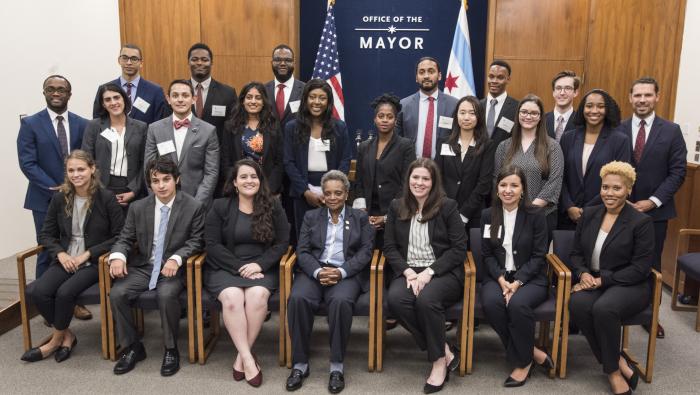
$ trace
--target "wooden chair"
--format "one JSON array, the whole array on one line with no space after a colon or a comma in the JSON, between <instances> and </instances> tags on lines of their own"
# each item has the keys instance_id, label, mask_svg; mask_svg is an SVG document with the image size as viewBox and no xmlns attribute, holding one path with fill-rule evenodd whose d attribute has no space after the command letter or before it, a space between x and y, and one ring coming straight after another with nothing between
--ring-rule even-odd
<instances>
[{"instance_id":1,"label":"wooden chair","mask_svg":"<svg viewBox=\"0 0 700 395\"><path fill-rule=\"evenodd\" d=\"M377 263L380 255L379 250L374 250L372 259L370 265L370 286L369 291L360 295L354 307L353 316L369 316L368 363L368 371L373 372L375 368L376 342L376 306L377 297L376 293L377 275ZM285 304L288 302L292 287L294 276L293 270L296 263L297 257L295 252L287 261L285 268ZM284 319L286 353L286 364L287 368L292 368L292 360L291 339L289 333L288 318L285 310ZM322 303L316 315L327 315L325 303Z\"/></svg>"},{"instance_id":2,"label":"wooden chair","mask_svg":"<svg viewBox=\"0 0 700 395\"><path fill-rule=\"evenodd\" d=\"M696 236L700 235L700 229L680 229L676 254L676 263L674 273L673 292L672 290L671 305L672 309L676 311L697 311L697 315L695 327L696 332L700 332L700 308L697 306L683 306L678 303L678 296L681 277L681 272L683 272L686 278L691 278L696 280L700 280L700 252L689 252L689 240L690 236Z\"/></svg>"},{"instance_id":3,"label":"wooden chair","mask_svg":"<svg viewBox=\"0 0 700 395\"><path fill-rule=\"evenodd\" d=\"M463 306L469 306L469 290L470 282L466 280L472 273L467 257L464 263L465 277L465 281L462 300L454 304L445 311L445 316L447 320L459 320L459 329L460 359L459 372L460 376L464 376L465 372L465 363L467 352L467 331L468 309ZM377 273L377 311L376 318L377 336L376 363L377 371L383 371L383 364L384 338L386 335L385 318L384 314L390 315L387 303L383 296L386 291L384 284L384 276L385 258L382 254L376 269Z\"/></svg>"},{"instance_id":4,"label":"wooden chair","mask_svg":"<svg viewBox=\"0 0 700 395\"><path fill-rule=\"evenodd\" d=\"M202 286L202 269L206 256L205 252L194 261L194 269L195 303L197 349L197 355L200 364L205 364L207 359L214 347L220 335L220 314L222 306L218 300L205 289ZM285 284L284 279L286 262L291 254L293 248L289 247L287 251L282 257L280 261L279 274L279 289L271 295L268 301L268 309L271 311L279 310L279 337L278 362L280 366L284 366L286 362L285 357L285 343L286 335L285 330L286 304L279 301L285 300ZM203 308L205 305L210 313L210 322L209 335L205 337L203 322Z\"/></svg>"},{"instance_id":5,"label":"wooden chair","mask_svg":"<svg viewBox=\"0 0 700 395\"><path fill-rule=\"evenodd\" d=\"M27 259L32 256L37 255L43 250L43 246L37 246L21 252L16 255L18 273L21 319L23 331L23 347L25 352L32 348L31 330L30 321L35 309L28 299L27 294L34 282L27 284L25 263ZM81 293L76 301L77 304L86 305L100 304L101 335L101 349L103 359L109 359L108 342L105 297L102 268L101 264L98 268L99 274L99 281ZM46 344L50 340L50 336L41 341L40 345ZM106 258L106 253L101 259Z\"/></svg>"},{"instance_id":6,"label":"wooden chair","mask_svg":"<svg viewBox=\"0 0 700 395\"><path fill-rule=\"evenodd\" d=\"M188 336L188 359L191 364L196 361L195 339L194 322L194 290L193 267L195 261L200 255L193 255L187 259L185 267L186 271L186 289L180 294L180 302L187 306ZM110 294L113 281L109 274L108 257L106 253L100 260L101 271L105 288L104 297L106 305L106 310L109 356L112 361L116 361L118 354L118 347L116 340L114 325L114 321L111 307ZM157 294L156 290L149 290L140 294L133 306L134 310L135 323L140 334L143 335L144 325L143 310L158 310Z\"/></svg>"},{"instance_id":7,"label":"wooden chair","mask_svg":"<svg viewBox=\"0 0 700 395\"><path fill-rule=\"evenodd\" d=\"M661 298L662 282L662 275L657 271L652 269L648 279L652 293L652 299L650 304L646 309L632 317L622 321L622 330L621 349L623 356L636 365L642 378L648 383L652 383L656 342L656 338L658 327L658 318ZM647 355L644 367L640 366L629 347L629 327L638 325L649 325L649 332L647 344ZM575 231L553 231L554 250L559 262L563 265L569 266L570 262L570 255L574 240ZM560 375L564 375L566 371L566 354L563 352L560 364ZM563 323L565 330L568 330L569 312L567 303L567 307L564 311L565 318Z\"/></svg>"},{"instance_id":8,"label":"wooden chair","mask_svg":"<svg viewBox=\"0 0 700 395\"><path fill-rule=\"evenodd\" d=\"M570 278L570 272L567 268L563 267L552 257L547 256L547 275L549 282L548 299L534 309L535 320L540 323L538 346L544 347L549 337L549 328L550 322L554 323L550 352L555 367L549 371L549 378L555 378L562 328L563 313L568 282L566 278ZM467 373L471 373L473 364L474 317L485 318L480 299L480 284L477 280L477 274L482 273L479 277L479 281L486 271L483 266L482 257L480 228L472 228L470 232L471 251L469 255L469 262L472 274L468 279L471 283L469 287L470 291L468 343L467 350ZM568 330L567 326L564 330Z\"/></svg>"}]
</instances>

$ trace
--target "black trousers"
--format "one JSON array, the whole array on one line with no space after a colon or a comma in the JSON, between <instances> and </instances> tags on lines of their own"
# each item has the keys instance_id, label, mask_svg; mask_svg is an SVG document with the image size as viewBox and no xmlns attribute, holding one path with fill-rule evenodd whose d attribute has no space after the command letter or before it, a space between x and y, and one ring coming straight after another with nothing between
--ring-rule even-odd
<instances>
[{"instance_id":1,"label":"black trousers","mask_svg":"<svg viewBox=\"0 0 700 395\"><path fill-rule=\"evenodd\" d=\"M413 293L412 289L407 287L406 278L402 275L393 279L389 287L387 298L389 307L392 316L397 318L398 322L411 333L420 349L428 351L428 361L433 362L445 356L444 350L446 341L445 324L445 309L458 301L462 295L464 285L453 275L449 273L443 276L436 276L424 287L417 297Z\"/></svg>"},{"instance_id":2,"label":"black trousers","mask_svg":"<svg viewBox=\"0 0 700 395\"><path fill-rule=\"evenodd\" d=\"M315 315L322 301L327 305L330 338L331 362L343 362L352 324L354 306L362 290L357 278L346 278L331 286L322 286L319 281L310 277L304 273L297 273L295 277L288 303L288 320L290 335L292 343L292 363L309 363L309 348Z\"/></svg>"},{"instance_id":3,"label":"black trousers","mask_svg":"<svg viewBox=\"0 0 700 395\"><path fill-rule=\"evenodd\" d=\"M646 281L639 284L630 286L620 286L616 285L605 289L598 289L587 291L580 291L572 294L569 305L571 319L581 331L586 338L597 360L603 364L603 371L607 374L613 373L619 369L619 358L621 354L620 346L621 338L621 323L623 319L633 316L650 304L650 290Z\"/></svg>"},{"instance_id":4,"label":"black trousers","mask_svg":"<svg viewBox=\"0 0 700 395\"><path fill-rule=\"evenodd\" d=\"M76 298L86 289L98 282L98 268L94 265L82 267L74 273L68 272L57 262L50 265L43 275L34 282L29 296L45 320L57 330L66 330L69 326L73 315Z\"/></svg>"},{"instance_id":5,"label":"black trousers","mask_svg":"<svg viewBox=\"0 0 700 395\"><path fill-rule=\"evenodd\" d=\"M533 351L535 344L535 324L534 309L547 299L547 287L528 283L518 289L506 306L501 287L496 281L488 280L482 284L481 291L482 304L486 318L499 336L506 350L507 361L512 367L523 368L529 365L533 359Z\"/></svg>"}]
</instances>

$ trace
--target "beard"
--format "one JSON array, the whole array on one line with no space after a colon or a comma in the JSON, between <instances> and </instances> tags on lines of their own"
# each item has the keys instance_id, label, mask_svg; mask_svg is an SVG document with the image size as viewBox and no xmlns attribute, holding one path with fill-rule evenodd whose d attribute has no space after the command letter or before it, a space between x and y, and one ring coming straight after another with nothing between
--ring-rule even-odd
<instances>
[{"instance_id":1,"label":"beard","mask_svg":"<svg viewBox=\"0 0 700 395\"><path fill-rule=\"evenodd\" d=\"M293 74L294 68L293 66L288 66L287 71L287 73L283 75L278 72L276 68L273 67L272 70L274 75L277 80L278 81L283 83L290 79Z\"/></svg>"}]
</instances>

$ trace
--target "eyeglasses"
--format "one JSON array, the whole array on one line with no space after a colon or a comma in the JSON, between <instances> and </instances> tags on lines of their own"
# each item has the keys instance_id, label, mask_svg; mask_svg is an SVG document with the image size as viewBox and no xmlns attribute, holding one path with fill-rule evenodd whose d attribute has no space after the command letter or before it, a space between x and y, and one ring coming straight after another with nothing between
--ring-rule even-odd
<instances>
[{"instance_id":1,"label":"eyeglasses","mask_svg":"<svg viewBox=\"0 0 700 395\"><path fill-rule=\"evenodd\" d=\"M555 92L563 92L570 93L574 91L574 87L570 86L556 86L554 89Z\"/></svg>"},{"instance_id":2,"label":"eyeglasses","mask_svg":"<svg viewBox=\"0 0 700 395\"><path fill-rule=\"evenodd\" d=\"M70 92L67 88L61 87L57 88L53 87L46 87L45 89L44 87L44 92L48 94L58 93L63 95L69 92Z\"/></svg>"},{"instance_id":3,"label":"eyeglasses","mask_svg":"<svg viewBox=\"0 0 700 395\"><path fill-rule=\"evenodd\" d=\"M532 111L532 112L525 110L520 110L519 113L520 116L524 118L530 117L533 118L539 118L541 114L541 113L537 111Z\"/></svg>"},{"instance_id":4,"label":"eyeglasses","mask_svg":"<svg viewBox=\"0 0 700 395\"><path fill-rule=\"evenodd\" d=\"M294 59L292 58L283 58L273 57L272 61L276 63L285 63L290 64L294 62Z\"/></svg>"},{"instance_id":5,"label":"eyeglasses","mask_svg":"<svg viewBox=\"0 0 700 395\"><path fill-rule=\"evenodd\" d=\"M119 60L124 63L126 63L130 61L132 63L136 63L142 60L140 58L136 56L132 56L130 57L125 55L121 55L120 57L119 55Z\"/></svg>"}]
</instances>

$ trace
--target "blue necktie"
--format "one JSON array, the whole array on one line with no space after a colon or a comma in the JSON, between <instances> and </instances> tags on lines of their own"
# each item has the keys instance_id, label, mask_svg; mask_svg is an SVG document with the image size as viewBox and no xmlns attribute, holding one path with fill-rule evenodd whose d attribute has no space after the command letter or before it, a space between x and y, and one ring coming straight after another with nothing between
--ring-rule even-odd
<instances>
[{"instance_id":1,"label":"blue necktie","mask_svg":"<svg viewBox=\"0 0 700 395\"><path fill-rule=\"evenodd\" d=\"M155 289L162 265L163 251L169 216L169 206L163 206L160 208L161 216L158 231L158 237L156 241L156 244L153 255L153 269L149 283L149 290Z\"/></svg>"}]
</instances>

